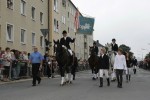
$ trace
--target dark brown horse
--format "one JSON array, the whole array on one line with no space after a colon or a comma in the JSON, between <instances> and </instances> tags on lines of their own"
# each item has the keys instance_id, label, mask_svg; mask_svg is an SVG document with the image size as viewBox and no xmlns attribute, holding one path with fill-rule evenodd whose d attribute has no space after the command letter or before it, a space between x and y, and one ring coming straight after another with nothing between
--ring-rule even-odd
<instances>
[{"instance_id":1,"label":"dark brown horse","mask_svg":"<svg viewBox=\"0 0 150 100\"><path fill-rule=\"evenodd\" d=\"M99 63L99 57L97 56L93 47L90 47L90 56L88 60L90 67L92 71L92 73L94 76L93 75L93 79L94 81L97 77L97 75L99 68L98 69Z\"/></svg>"},{"instance_id":2,"label":"dark brown horse","mask_svg":"<svg viewBox=\"0 0 150 100\"><path fill-rule=\"evenodd\" d=\"M54 42L56 46L55 48L56 56L56 60L58 64L60 71L61 76L62 80L61 78L61 84L59 85L63 85L67 82L72 83L72 80L73 76L71 75L69 80L69 76L68 76L70 72L72 64L72 62L73 62L69 53L68 50L67 50L63 47L62 46L59 41L58 39L57 43L55 40ZM66 72L66 76L65 74Z\"/></svg>"}]
</instances>

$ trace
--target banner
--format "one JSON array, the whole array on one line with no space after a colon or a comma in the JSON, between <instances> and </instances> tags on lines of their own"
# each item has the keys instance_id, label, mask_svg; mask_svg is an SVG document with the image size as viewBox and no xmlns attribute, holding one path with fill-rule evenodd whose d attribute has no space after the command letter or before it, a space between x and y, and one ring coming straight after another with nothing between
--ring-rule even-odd
<instances>
[{"instance_id":1,"label":"banner","mask_svg":"<svg viewBox=\"0 0 150 100\"><path fill-rule=\"evenodd\" d=\"M92 35L94 30L93 28L94 26L95 19L94 18L90 18L81 16L79 18L80 25L77 31L77 33L82 34L88 35Z\"/></svg>"}]
</instances>

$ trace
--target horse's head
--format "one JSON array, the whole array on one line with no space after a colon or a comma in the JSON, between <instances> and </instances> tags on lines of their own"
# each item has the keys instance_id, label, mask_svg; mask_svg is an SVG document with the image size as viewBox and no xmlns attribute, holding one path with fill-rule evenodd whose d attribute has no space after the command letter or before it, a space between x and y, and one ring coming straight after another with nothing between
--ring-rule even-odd
<instances>
[{"instance_id":1,"label":"horse's head","mask_svg":"<svg viewBox=\"0 0 150 100\"><path fill-rule=\"evenodd\" d=\"M93 47L89 47L90 55L95 55L95 51Z\"/></svg>"},{"instance_id":2,"label":"horse's head","mask_svg":"<svg viewBox=\"0 0 150 100\"><path fill-rule=\"evenodd\" d=\"M106 46L108 52L111 52L112 51L112 47L111 43L108 43L104 46Z\"/></svg>"},{"instance_id":3,"label":"horse's head","mask_svg":"<svg viewBox=\"0 0 150 100\"><path fill-rule=\"evenodd\" d=\"M56 54L57 54L61 53L63 48L58 39L56 42L54 39L54 45L56 46L54 46Z\"/></svg>"}]
</instances>

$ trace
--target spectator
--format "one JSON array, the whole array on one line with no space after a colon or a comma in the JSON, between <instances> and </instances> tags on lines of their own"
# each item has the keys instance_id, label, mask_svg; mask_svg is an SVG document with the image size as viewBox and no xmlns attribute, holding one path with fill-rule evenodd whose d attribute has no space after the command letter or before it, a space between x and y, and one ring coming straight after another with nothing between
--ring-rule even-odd
<instances>
[{"instance_id":1,"label":"spectator","mask_svg":"<svg viewBox=\"0 0 150 100\"><path fill-rule=\"evenodd\" d=\"M4 70L3 73L4 77L4 81L9 81L8 76L9 78L9 74L11 62L12 56L11 55L10 48L8 46L5 50L5 53L2 55L3 59Z\"/></svg>"},{"instance_id":2,"label":"spectator","mask_svg":"<svg viewBox=\"0 0 150 100\"><path fill-rule=\"evenodd\" d=\"M41 81L41 79L39 73L41 70L42 69L43 57L41 54L41 53L38 52L38 48L36 47L34 47L34 51L30 56L30 61L32 64L32 70L33 80L32 84L34 84L31 86L36 86L36 82L37 80L39 85Z\"/></svg>"}]
</instances>

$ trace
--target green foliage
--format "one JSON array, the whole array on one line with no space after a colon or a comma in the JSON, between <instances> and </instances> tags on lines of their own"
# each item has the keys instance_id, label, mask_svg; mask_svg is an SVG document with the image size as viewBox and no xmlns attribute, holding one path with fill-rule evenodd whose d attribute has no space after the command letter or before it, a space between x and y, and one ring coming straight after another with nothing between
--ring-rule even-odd
<instances>
[{"instance_id":1,"label":"green foliage","mask_svg":"<svg viewBox=\"0 0 150 100\"><path fill-rule=\"evenodd\" d=\"M131 48L130 47L125 45L126 44L123 44L118 47L120 48L125 52L130 52ZM132 53L132 52L131 51L131 53Z\"/></svg>"},{"instance_id":2,"label":"green foliage","mask_svg":"<svg viewBox=\"0 0 150 100\"><path fill-rule=\"evenodd\" d=\"M147 55L146 53L145 59L150 59L150 51Z\"/></svg>"}]
</instances>

